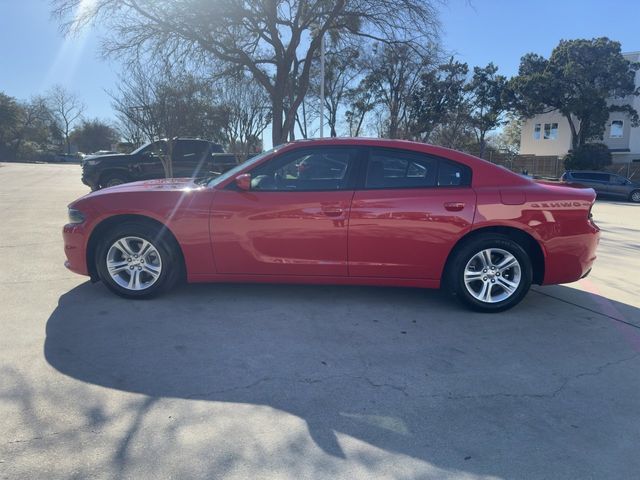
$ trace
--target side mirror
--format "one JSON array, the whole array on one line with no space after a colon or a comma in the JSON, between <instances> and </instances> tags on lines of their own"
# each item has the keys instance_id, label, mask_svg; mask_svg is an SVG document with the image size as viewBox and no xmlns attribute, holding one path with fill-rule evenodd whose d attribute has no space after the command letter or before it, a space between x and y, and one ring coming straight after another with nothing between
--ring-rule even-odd
<instances>
[{"instance_id":1,"label":"side mirror","mask_svg":"<svg viewBox=\"0 0 640 480\"><path fill-rule=\"evenodd\" d=\"M235 183L239 189L245 191L249 191L251 188L251 175L250 173L247 173L239 175L235 178Z\"/></svg>"}]
</instances>

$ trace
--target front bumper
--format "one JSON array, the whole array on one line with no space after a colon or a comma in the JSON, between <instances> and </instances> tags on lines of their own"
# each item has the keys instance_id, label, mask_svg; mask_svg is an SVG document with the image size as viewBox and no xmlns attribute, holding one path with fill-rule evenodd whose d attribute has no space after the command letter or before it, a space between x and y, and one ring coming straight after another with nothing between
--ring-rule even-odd
<instances>
[{"instance_id":1,"label":"front bumper","mask_svg":"<svg viewBox=\"0 0 640 480\"><path fill-rule=\"evenodd\" d=\"M65 267L75 273L82 275L89 275L86 259L86 241L87 237L84 224L66 224L63 228L64 251L66 256Z\"/></svg>"},{"instance_id":2,"label":"front bumper","mask_svg":"<svg viewBox=\"0 0 640 480\"><path fill-rule=\"evenodd\" d=\"M90 187L92 191L98 189L98 178L96 174L92 171L91 167L89 167L83 163L82 168L82 174L81 179L82 183Z\"/></svg>"}]
</instances>

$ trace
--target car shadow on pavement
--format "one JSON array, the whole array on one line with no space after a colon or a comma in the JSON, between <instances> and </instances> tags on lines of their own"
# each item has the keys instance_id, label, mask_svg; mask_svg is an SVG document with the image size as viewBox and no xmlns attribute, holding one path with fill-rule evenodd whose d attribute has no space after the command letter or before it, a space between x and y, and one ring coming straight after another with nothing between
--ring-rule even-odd
<instances>
[{"instance_id":1,"label":"car shadow on pavement","mask_svg":"<svg viewBox=\"0 0 640 480\"><path fill-rule=\"evenodd\" d=\"M100 284L85 283L64 294L47 322L44 354L49 364L63 374L90 384L147 395L151 399L176 398L270 406L305 420L312 441L329 456L346 457L336 433L345 434L385 450L422 459L442 468L515 478L527 471L547 472L555 479L580 474L549 463L549 458L571 458L584 469L583 476L606 477L610 464L601 458L620 459L613 439L631 435L638 422L617 420L618 409L635 407L627 393L640 394L638 376L624 364L638 360L640 348L630 337L640 332L620 331L615 320L600 314L591 294L579 292L577 301L595 305L591 310L552 298L569 287L555 287L550 298L532 291L519 307L503 314L491 315L467 312L439 292L402 288L266 285L190 285L151 301L130 301L113 296ZM640 310L625 305L625 312Z\"/></svg>"}]
</instances>

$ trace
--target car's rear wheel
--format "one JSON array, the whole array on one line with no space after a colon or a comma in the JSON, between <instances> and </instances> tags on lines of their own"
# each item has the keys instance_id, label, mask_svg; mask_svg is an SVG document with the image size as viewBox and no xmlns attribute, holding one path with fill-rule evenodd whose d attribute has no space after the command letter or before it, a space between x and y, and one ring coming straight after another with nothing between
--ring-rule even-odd
<instances>
[{"instance_id":1,"label":"car's rear wheel","mask_svg":"<svg viewBox=\"0 0 640 480\"><path fill-rule=\"evenodd\" d=\"M640 203L640 190L633 190L635 191L631 192L629 199L633 202L636 203Z\"/></svg>"},{"instance_id":2,"label":"car's rear wheel","mask_svg":"<svg viewBox=\"0 0 640 480\"><path fill-rule=\"evenodd\" d=\"M96 268L100 278L108 288L117 294L129 298L148 298L165 291L175 284L180 275L180 261L174 245L161 230L149 225L126 222L109 231L97 250L96 259Z\"/></svg>"},{"instance_id":3,"label":"car's rear wheel","mask_svg":"<svg viewBox=\"0 0 640 480\"><path fill-rule=\"evenodd\" d=\"M516 305L524 298L532 283L532 267L531 260L526 250L519 244L508 237L496 234L488 234L476 238L464 244L455 252L450 272L448 272L450 288L456 296L465 305L477 311L488 312L497 312L506 310Z\"/></svg>"}]
</instances>

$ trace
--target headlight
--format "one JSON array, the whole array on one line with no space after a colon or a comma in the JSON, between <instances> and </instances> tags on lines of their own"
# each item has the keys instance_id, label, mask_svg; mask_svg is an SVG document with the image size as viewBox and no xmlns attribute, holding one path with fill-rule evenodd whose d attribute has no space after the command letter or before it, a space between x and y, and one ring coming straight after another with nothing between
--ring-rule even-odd
<instances>
[{"instance_id":1,"label":"headlight","mask_svg":"<svg viewBox=\"0 0 640 480\"><path fill-rule=\"evenodd\" d=\"M100 160L87 160L84 162L86 165L93 166L98 165L100 162Z\"/></svg>"},{"instance_id":2,"label":"headlight","mask_svg":"<svg viewBox=\"0 0 640 480\"><path fill-rule=\"evenodd\" d=\"M76 209L69 208L68 213L69 223L74 224L79 224L83 222L84 222L85 218L83 213Z\"/></svg>"}]
</instances>

